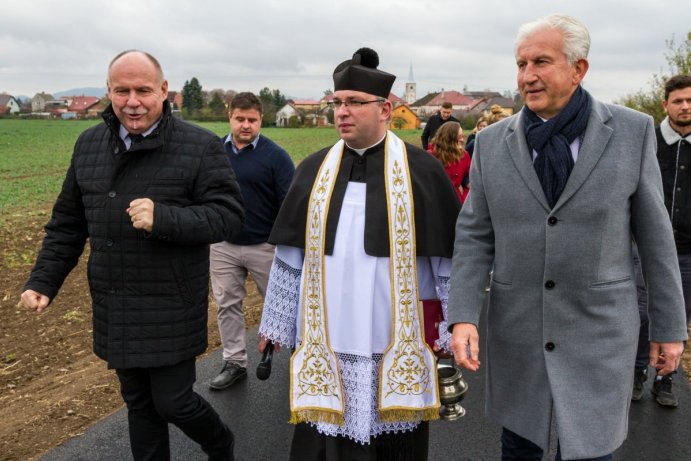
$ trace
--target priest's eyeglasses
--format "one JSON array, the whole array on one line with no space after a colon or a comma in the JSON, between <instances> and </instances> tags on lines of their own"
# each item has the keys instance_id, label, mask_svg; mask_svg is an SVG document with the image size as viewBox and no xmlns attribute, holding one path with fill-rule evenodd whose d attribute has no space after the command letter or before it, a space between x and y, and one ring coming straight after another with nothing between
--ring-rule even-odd
<instances>
[{"instance_id":1,"label":"priest's eyeglasses","mask_svg":"<svg viewBox=\"0 0 691 461\"><path fill-rule=\"evenodd\" d=\"M379 103L387 101L384 99L367 100L367 101L348 99L344 100L334 99L327 103L328 107L333 109L337 109L343 106L351 108L358 108L371 103Z\"/></svg>"}]
</instances>

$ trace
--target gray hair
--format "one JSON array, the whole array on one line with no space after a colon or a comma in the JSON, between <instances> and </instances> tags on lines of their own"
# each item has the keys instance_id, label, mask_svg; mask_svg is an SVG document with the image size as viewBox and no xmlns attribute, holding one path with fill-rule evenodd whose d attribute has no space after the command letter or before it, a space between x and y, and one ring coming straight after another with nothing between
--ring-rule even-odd
<instances>
[{"instance_id":1,"label":"gray hair","mask_svg":"<svg viewBox=\"0 0 691 461\"><path fill-rule=\"evenodd\" d=\"M528 37L544 29L554 29L560 32L563 37L563 47L562 51L566 55L568 62L572 65L580 59L587 59L590 46L590 36L586 27L578 20L570 16L562 14L553 14L551 15L542 17L532 22L521 25L518 31L515 44L515 55L517 55L519 45Z\"/></svg>"}]
</instances>

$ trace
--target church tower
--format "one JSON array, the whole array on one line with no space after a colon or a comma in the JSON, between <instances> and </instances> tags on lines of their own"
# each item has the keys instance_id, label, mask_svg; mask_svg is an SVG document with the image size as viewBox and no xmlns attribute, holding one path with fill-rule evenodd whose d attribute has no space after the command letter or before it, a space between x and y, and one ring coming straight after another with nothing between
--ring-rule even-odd
<instances>
[{"instance_id":1,"label":"church tower","mask_svg":"<svg viewBox=\"0 0 691 461\"><path fill-rule=\"evenodd\" d=\"M408 79L405 85L405 90L403 99L405 100L406 104L411 104L417 100L416 95L416 84L414 81L412 63L411 61Z\"/></svg>"}]
</instances>

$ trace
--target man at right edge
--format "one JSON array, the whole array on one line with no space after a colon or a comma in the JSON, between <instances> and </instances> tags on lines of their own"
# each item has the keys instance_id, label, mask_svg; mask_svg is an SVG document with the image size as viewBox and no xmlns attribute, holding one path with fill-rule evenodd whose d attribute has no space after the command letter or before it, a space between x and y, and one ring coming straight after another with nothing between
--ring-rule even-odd
<instances>
[{"instance_id":1,"label":"man at right edge","mask_svg":"<svg viewBox=\"0 0 691 461\"><path fill-rule=\"evenodd\" d=\"M660 174L655 155L655 132L651 117L620 106L604 104L591 97L580 85L588 69L589 32L578 20L564 15L551 15L520 27L515 48L518 86L526 105L519 113L478 133L470 178L473 188L457 220L448 311L453 336L451 346L458 364L472 371L480 369L478 324L489 271L493 267L488 300L486 338L486 410L490 418L502 426L502 460L540 460L549 446L552 421L556 428L557 460L608 461L626 437L639 323L632 255L631 238L636 241L649 288L651 363L662 376L676 371L687 335L682 290L671 225L664 206Z\"/></svg>"}]
</instances>

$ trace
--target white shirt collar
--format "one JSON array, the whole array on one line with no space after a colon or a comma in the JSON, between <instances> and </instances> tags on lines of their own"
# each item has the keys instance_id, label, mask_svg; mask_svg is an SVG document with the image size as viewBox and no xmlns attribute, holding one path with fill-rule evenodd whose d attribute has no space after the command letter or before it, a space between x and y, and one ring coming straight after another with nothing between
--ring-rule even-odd
<instances>
[{"instance_id":1,"label":"white shirt collar","mask_svg":"<svg viewBox=\"0 0 691 461\"><path fill-rule=\"evenodd\" d=\"M359 155L362 156L369 149L379 144L383 141L386 136L386 132L382 138L381 138L375 143L368 147L364 148L357 149L350 146L349 146L346 141L346 144L348 147Z\"/></svg>"}]
</instances>

